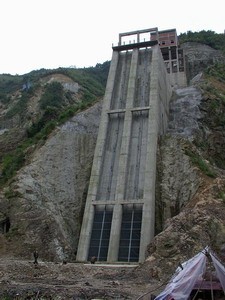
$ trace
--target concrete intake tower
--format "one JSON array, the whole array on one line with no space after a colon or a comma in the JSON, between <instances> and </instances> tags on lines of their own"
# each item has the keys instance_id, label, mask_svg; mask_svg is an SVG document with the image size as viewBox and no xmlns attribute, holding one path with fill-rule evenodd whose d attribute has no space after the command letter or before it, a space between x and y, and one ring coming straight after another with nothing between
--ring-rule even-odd
<instances>
[{"instance_id":1,"label":"concrete intake tower","mask_svg":"<svg viewBox=\"0 0 225 300\"><path fill-rule=\"evenodd\" d=\"M89 186L77 254L77 261L86 261L95 255L98 261L115 262L144 262L146 248L154 236L155 209L156 156L158 136L166 132L169 113L169 103L172 92L170 75L173 75L172 80L177 77L168 72L168 64L166 65L159 42L160 33L156 28L119 34L119 46L113 46L113 52L103 104L101 119ZM135 40L131 43L123 42L126 38L132 36ZM172 46L176 48L176 40ZM174 60L178 61L178 54Z\"/></svg>"}]
</instances>

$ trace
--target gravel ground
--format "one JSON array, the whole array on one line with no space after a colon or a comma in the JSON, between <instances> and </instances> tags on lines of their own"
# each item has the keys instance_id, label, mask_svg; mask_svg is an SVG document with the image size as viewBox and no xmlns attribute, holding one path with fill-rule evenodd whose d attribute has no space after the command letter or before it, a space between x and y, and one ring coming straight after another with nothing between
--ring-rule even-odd
<instances>
[{"instance_id":1,"label":"gravel ground","mask_svg":"<svg viewBox=\"0 0 225 300\"><path fill-rule=\"evenodd\" d=\"M32 261L28 261L11 259L0 259L0 299L8 300L11 299L65 299L138 299L141 295L154 288L154 286L136 275L137 265L118 265L86 264L74 263L58 264L50 262L40 262L36 266Z\"/></svg>"}]
</instances>

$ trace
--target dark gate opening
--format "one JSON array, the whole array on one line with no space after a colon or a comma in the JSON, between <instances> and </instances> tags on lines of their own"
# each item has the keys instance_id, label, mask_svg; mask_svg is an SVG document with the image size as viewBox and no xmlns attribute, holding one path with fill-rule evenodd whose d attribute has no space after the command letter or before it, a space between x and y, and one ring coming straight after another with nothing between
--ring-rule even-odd
<instances>
[{"instance_id":1,"label":"dark gate opening","mask_svg":"<svg viewBox=\"0 0 225 300\"><path fill-rule=\"evenodd\" d=\"M89 258L93 257L94 256L96 257L98 261L106 261L107 259L108 250L110 235L111 225L112 219L113 207L109 205L103 205L101 206L95 206L94 220L93 223L92 232L89 250Z\"/></svg>"},{"instance_id":2,"label":"dark gate opening","mask_svg":"<svg viewBox=\"0 0 225 300\"><path fill-rule=\"evenodd\" d=\"M119 250L118 261L132 262L136 262L139 260L139 256L140 238L141 234L142 212L142 205L124 205L123 207L123 211L121 228L120 243Z\"/></svg>"},{"instance_id":3,"label":"dark gate opening","mask_svg":"<svg viewBox=\"0 0 225 300\"><path fill-rule=\"evenodd\" d=\"M0 233L4 234L8 232L10 228L10 221L8 217L4 219L5 220L0 221Z\"/></svg>"}]
</instances>

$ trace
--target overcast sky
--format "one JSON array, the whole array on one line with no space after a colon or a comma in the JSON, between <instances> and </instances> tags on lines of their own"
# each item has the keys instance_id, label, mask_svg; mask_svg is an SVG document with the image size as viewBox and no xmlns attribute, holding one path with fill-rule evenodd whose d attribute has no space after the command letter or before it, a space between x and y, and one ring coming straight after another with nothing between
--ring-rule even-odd
<instances>
[{"instance_id":1,"label":"overcast sky","mask_svg":"<svg viewBox=\"0 0 225 300\"><path fill-rule=\"evenodd\" d=\"M176 28L178 34L190 31L212 30L218 33L224 33L225 25L224 0L205 1L201 0L189 0L185 1L177 0L154 0L139 0L135 1L121 0L108 1L103 0L0 0L0 73L23 74L43 68L50 69L61 67L89 67L112 59L112 43L117 44L119 33L156 27L160 30Z\"/></svg>"}]
</instances>

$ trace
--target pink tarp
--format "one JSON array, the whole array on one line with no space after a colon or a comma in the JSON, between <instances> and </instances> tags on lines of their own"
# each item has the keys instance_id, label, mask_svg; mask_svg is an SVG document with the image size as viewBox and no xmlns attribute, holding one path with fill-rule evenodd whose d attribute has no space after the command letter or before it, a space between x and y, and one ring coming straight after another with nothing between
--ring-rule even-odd
<instances>
[{"instance_id":1,"label":"pink tarp","mask_svg":"<svg viewBox=\"0 0 225 300\"><path fill-rule=\"evenodd\" d=\"M155 300L168 300L172 299L179 300L186 300L189 296L194 286L197 279L204 274L206 266L206 256L204 253L200 252L200 253L193 257L193 258L182 264L182 268L180 267L176 270L175 274L172 278L170 283L166 286L165 290L159 295L157 296Z\"/></svg>"},{"instance_id":2,"label":"pink tarp","mask_svg":"<svg viewBox=\"0 0 225 300\"><path fill-rule=\"evenodd\" d=\"M212 252L211 255L211 256L214 266L215 267L217 276L222 286L224 292L225 290L225 268L216 258Z\"/></svg>"},{"instance_id":3,"label":"pink tarp","mask_svg":"<svg viewBox=\"0 0 225 300\"><path fill-rule=\"evenodd\" d=\"M195 256L181 265L182 267L177 268L175 273L168 285L166 286L165 290L156 297L155 300L172 300L170 299L179 300L187 300L197 280L202 278L205 272L206 268L206 262L207 258L206 253L210 255L212 259L217 275L218 279L219 279L224 291L225 291L225 269L223 265L217 260L214 254L210 251L208 247L203 250L203 251L199 253Z\"/></svg>"}]
</instances>

